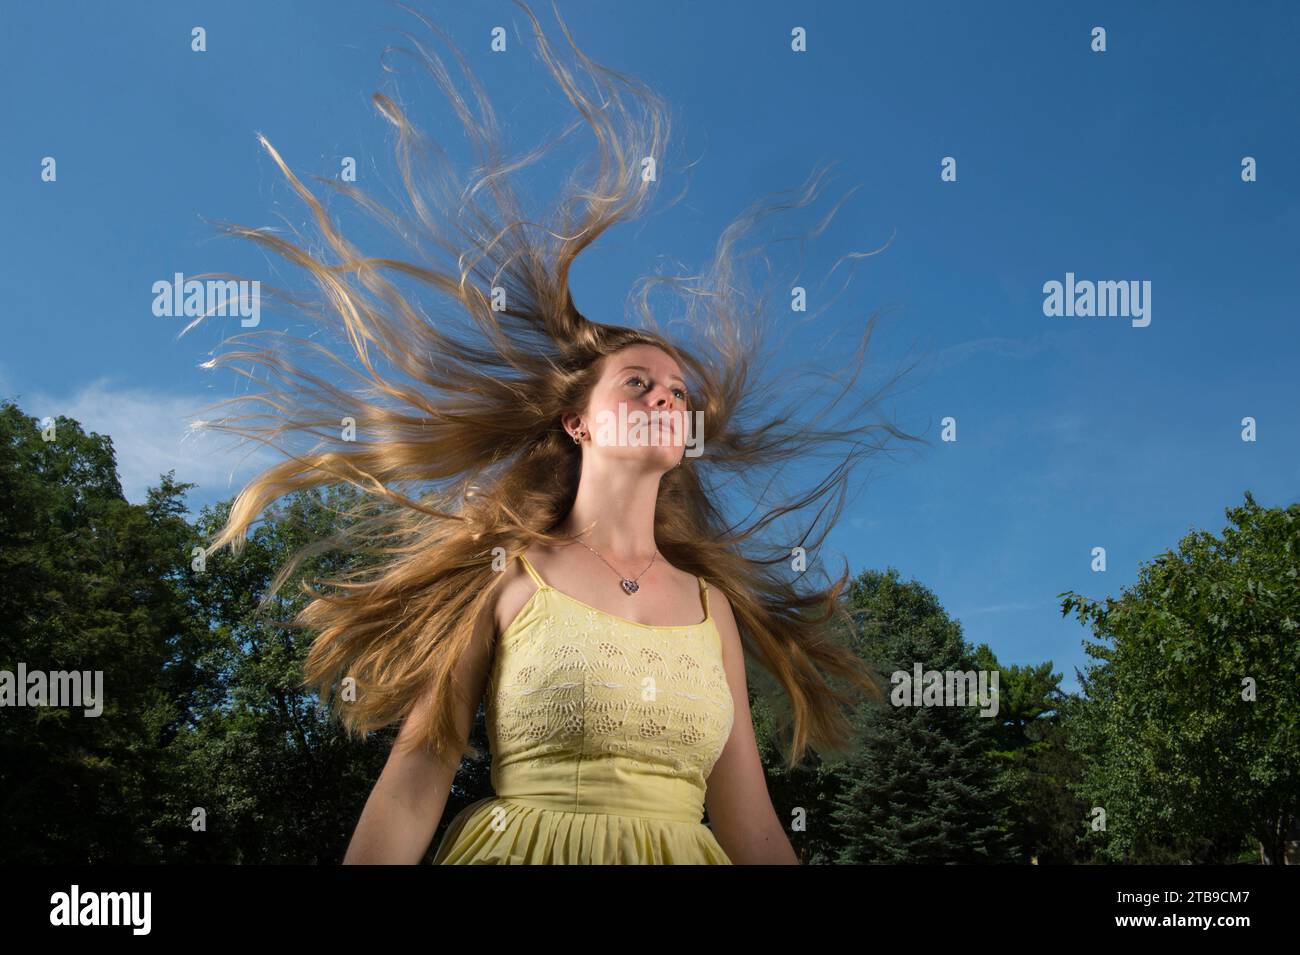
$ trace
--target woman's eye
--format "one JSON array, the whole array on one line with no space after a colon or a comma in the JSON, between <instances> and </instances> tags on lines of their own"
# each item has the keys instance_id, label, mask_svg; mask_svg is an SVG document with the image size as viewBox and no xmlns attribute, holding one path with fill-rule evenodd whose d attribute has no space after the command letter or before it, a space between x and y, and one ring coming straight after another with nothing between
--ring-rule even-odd
<instances>
[{"instance_id":1,"label":"woman's eye","mask_svg":"<svg viewBox=\"0 0 1300 955\"><path fill-rule=\"evenodd\" d=\"M635 383L644 386L646 382L639 376L632 376L624 382L628 385L632 385ZM679 388L675 388L674 393L680 400L684 401L689 398L689 394L686 390Z\"/></svg>"}]
</instances>

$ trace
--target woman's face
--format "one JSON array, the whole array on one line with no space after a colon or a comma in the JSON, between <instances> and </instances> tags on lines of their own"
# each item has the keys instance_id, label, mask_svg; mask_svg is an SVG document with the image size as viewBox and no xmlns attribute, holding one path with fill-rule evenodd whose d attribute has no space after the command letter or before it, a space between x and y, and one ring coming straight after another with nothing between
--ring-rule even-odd
<instances>
[{"instance_id":1,"label":"woman's face","mask_svg":"<svg viewBox=\"0 0 1300 955\"><path fill-rule=\"evenodd\" d=\"M584 455L599 456L602 460L638 462L645 466L663 471L676 466L684 455L688 421L689 398L681 369L677 362L661 349L648 345L633 345L606 357L601 376L594 388L585 415L565 415L564 425L571 435L582 430Z\"/></svg>"}]
</instances>

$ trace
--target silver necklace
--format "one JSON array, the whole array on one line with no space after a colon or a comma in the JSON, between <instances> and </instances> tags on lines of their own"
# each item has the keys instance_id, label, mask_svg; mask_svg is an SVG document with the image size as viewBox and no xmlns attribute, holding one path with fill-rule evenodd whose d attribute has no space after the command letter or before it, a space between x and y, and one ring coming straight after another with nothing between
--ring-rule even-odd
<instances>
[{"instance_id":1,"label":"silver necklace","mask_svg":"<svg viewBox=\"0 0 1300 955\"><path fill-rule=\"evenodd\" d=\"M657 549L651 561L643 571L634 578L630 578L625 577L615 568L600 554L584 542L579 540L578 542L588 549L605 563L620 576L620 583L623 590L629 595L634 595L639 589L639 585L637 581L639 577L644 575L649 569L657 558Z\"/></svg>"}]
</instances>

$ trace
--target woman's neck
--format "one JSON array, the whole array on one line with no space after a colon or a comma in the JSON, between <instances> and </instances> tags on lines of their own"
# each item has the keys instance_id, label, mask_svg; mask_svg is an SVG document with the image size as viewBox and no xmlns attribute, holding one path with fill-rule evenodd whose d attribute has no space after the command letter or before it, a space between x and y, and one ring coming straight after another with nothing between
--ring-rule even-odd
<instances>
[{"instance_id":1,"label":"woman's neck","mask_svg":"<svg viewBox=\"0 0 1300 955\"><path fill-rule=\"evenodd\" d=\"M612 562L649 561L657 552L655 533L655 517L660 477L658 473L630 473L625 469L596 475L593 469L584 468L574 505L558 529L564 535L580 534L578 539Z\"/></svg>"}]
</instances>

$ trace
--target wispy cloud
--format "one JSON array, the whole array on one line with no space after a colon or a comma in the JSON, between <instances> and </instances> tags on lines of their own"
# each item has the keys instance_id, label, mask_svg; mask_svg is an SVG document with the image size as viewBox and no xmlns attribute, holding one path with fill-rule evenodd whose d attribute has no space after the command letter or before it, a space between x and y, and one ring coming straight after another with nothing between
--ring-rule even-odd
<instances>
[{"instance_id":1,"label":"wispy cloud","mask_svg":"<svg viewBox=\"0 0 1300 955\"><path fill-rule=\"evenodd\" d=\"M1029 340L1001 337L985 337L951 345L939 351L935 357L935 372L945 370L981 354L1020 361L1031 359L1062 344L1065 338L1065 331L1043 331Z\"/></svg>"},{"instance_id":2,"label":"wispy cloud","mask_svg":"<svg viewBox=\"0 0 1300 955\"><path fill-rule=\"evenodd\" d=\"M85 385L66 397L36 391L13 396L24 413L40 419L62 415L77 420L85 431L111 436L124 495L134 503L144 502L148 487L157 485L161 474L174 470L178 481L197 483L187 499L192 507L234 494L243 480L278 460L273 451L253 443L240 447L236 436L211 432L191 432L190 425L214 399L163 393L157 390L116 385L106 378Z\"/></svg>"},{"instance_id":3,"label":"wispy cloud","mask_svg":"<svg viewBox=\"0 0 1300 955\"><path fill-rule=\"evenodd\" d=\"M990 605L962 611L954 615L960 618L994 613L1021 612L1037 609L1045 605L1040 601L1034 601L1028 602L1022 601Z\"/></svg>"}]
</instances>

